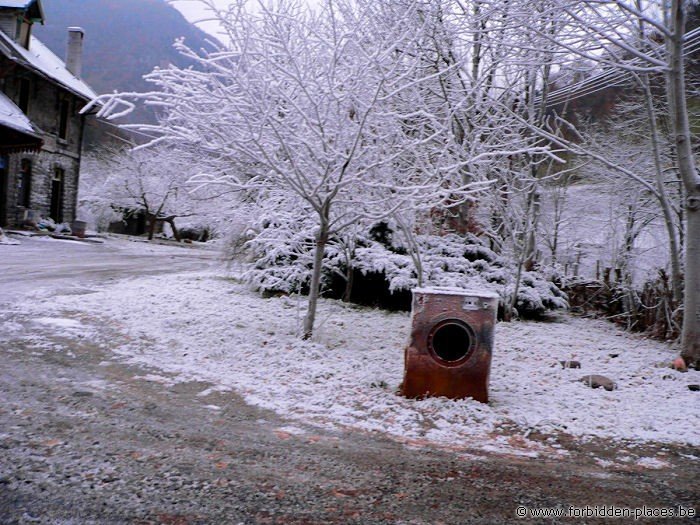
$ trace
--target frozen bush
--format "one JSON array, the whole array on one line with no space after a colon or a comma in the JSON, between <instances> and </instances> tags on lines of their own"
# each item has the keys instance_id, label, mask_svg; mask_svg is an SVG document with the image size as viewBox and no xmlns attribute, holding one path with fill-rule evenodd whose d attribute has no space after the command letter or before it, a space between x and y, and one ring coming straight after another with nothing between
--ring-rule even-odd
<instances>
[{"instance_id":1,"label":"frozen bush","mask_svg":"<svg viewBox=\"0 0 700 525\"><path fill-rule=\"evenodd\" d=\"M418 236L417 241L424 272L424 286L479 288L495 291L504 299L513 293L515 274L514 265L485 246L479 238L473 235L448 234L443 236L427 235ZM351 301L383 307L410 309L410 290L418 285L414 261L405 247L400 244L400 236L384 223L370 229L368 234L360 235L353 239L352 263L353 271L353 290L349 297ZM246 273L245 278L258 290L269 293L306 292L311 274L311 250L313 243L308 230L300 224L280 226L268 222L265 228L246 244L246 248L252 252L255 263ZM515 304L521 318L541 317L549 311L568 308L566 295L553 283L537 272L523 272ZM343 296L348 260L343 247L348 245L348 239L335 239L327 246L323 284L325 296L338 297Z\"/></svg>"}]
</instances>

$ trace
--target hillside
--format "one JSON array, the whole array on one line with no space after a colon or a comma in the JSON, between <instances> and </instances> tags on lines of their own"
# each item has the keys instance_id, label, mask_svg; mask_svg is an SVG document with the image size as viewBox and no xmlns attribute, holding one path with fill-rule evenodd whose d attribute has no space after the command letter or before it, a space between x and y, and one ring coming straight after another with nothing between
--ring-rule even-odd
<instances>
[{"instance_id":1,"label":"hillside","mask_svg":"<svg viewBox=\"0 0 700 525\"><path fill-rule=\"evenodd\" d=\"M148 89L148 84L141 77L157 66L164 66L170 63L185 67L189 63L173 49L173 43L177 37L184 37L186 42L195 49L206 47L206 39L213 38L191 24L175 9L162 0L53 0L44 0L43 5L46 15L46 25L35 27L35 35L45 43L60 57L65 57L67 26L79 26L85 29L83 68L83 78L99 93L118 91L140 91ZM130 120L137 121L151 120L153 116L140 109Z\"/></svg>"}]
</instances>

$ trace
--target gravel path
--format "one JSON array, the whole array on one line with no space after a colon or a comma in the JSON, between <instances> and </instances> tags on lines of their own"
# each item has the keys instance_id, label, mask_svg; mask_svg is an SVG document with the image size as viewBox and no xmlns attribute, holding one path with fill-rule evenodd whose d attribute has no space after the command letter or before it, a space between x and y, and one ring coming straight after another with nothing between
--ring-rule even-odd
<instances>
[{"instance_id":1,"label":"gravel path","mask_svg":"<svg viewBox=\"0 0 700 525\"><path fill-rule=\"evenodd\" d=\"M614 505L624 507L664 507L697 505L698 460L687 460L698 451L666 446L626 447L626 453L639 457L664 457L663 467L656 469L630 464L608 469L600 459L618 454L620 448L607 443L562 441L571 454L558 461L409 447L378 434L346 433L293 424L276 415L246 405L234 393L209 392L207 383L170 384L163 372L124 364L89 336L69 342L38 328L34 338L1 334L0 355L0 523L98 524L276 524L374 523L421 524L572 523L572 519L516 519L516 506L536 507ZM134 277L139 264L122 266L126 252L106 250L71 281L42 274L41 281L48 293L88 293L99 264L114 264L108 278ZM0 326L28 327L33 322L8 308L0 313ZM209 256L200 259L188 252L176 268L183 271L208 264ZM164 264L171 255L154 254L152 260L140 259L152 271L173 271ZM31 286L13 288L17 297ZM63 264L69 269L72 260L69 254ZM683 523L676 517L665 522ZM585 523L611 522L591 519Z\"/></svg>"}]
</instances>

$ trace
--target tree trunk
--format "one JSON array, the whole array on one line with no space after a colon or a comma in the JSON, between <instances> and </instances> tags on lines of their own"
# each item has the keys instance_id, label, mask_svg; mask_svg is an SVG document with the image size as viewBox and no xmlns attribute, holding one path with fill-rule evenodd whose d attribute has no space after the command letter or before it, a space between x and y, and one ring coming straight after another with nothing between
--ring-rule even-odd
<instances>
[{"instance_id":1,"label":"tree trunk","mask_svg":"<svg viewBox=\"0 0 700 525\"><path fill-rule=\"evenodd\" d=\"M528 207L528 213L532 212L532 218L531 223L527 217L525 218L528 223L528 230L523 247L524 253L524 271L530 271L534 270L537 260L537 231L539 222L541 205L539 192L535 187L527 198L531 200L531 203Z\"/></svg>"},{"instance_id":2,"label":"tree trunk","mask_svg":"<svg viewBox=\"0 0 700 525\"><path fill-rule=\"evenodd\" d=\"M149 241L153 240L157 223L156 215L154 214L147 214L147 215L149 222L148 235L148 239Z\"/></svg>"},{"instance_id":3,"label":"tree trunk","mask_svg":"<svg viewBox=\"0 0 700 525\"><path fill-rule=\"evenodd\" d=\"M408 250L415 267L417 282L417 287L420 288L424 286L424 271L422 263L421 250L413 231L400 217L398 214L394 214L393 216L399 228L404 235L405 238L408 245Z\"/></svg>"},{"instance_id":4,"label":"tree trunk","mask_svg":"<svg viewBox=\"0 0 700 525\"><path fill-rule=\"evenodd\" d=\"M354 283L354 269L351 263L348 261L348 266L346 272L346 286L343 294L342 301L345 302L350 302L352 294L352 291Z\"/></svg>"},{"instance_id":5,"label":"tree trunk","mask_svg":"<svg viewBox=\"0 0 700 525\"><path fill-rule=\"evenodd\" d=\"M313 335L313 331L318 300L320 293L320 285L323 263L325 248L328 241L329 231L328 217L329 213L328 207L324 206L321 215L319 231L317 235L309 294L308 307L303 326L303 339L309 339Z\"/></svg>"},{"instance_id":6,"label":"tree trunk","mask_svg":"<svg viewBox=\"0 0 700 525\"><path fill-rule=\"evenodd\" d=\"M681 355L689 366L700 367L700 263L700 188L700 178L697 173L692 149L690 128L687 110L684 71L683 43L685 28L685 15L682 0L672 0L670 18L672 29L672 36L668 39L669 61L669 70L667 76L667 97L673 125L679 173L686 189L686 236L684 312L683 329L681 339Z\"/></svg>"},{"instance_id":7,"label":"tree trunk","mask_svg":"<svg viewBox=\"0 0 700 525\"><path fill-rule=\"evenodd\" d=\"M167 221L171 228L176 241L178 244L181 240L179 233L179 231L176 226L174 217L168 217Z\"/></svg>"},{"instance_id":8,"label":"tree trunk","mask_svg":"<svg viewBox=\"0 0 700 525\"><path fill-rule=\"evenodd\" d=\"M523 271L523 264L522 253L518 258L518 263L515 281L515 286L514 284L512 295L506 303L504 303L503 322L510 322L513 320L516 309L517 300Z\"/></svg>"},{"instance_id":9,"label":"tree trunk","mask_svg":"<svg viewBox=\"0 0 700 525\"><path fill-rule=\"evenodd\" d=\"M684 319L681 342L681 354L690 367L700 368L700 191L696 191L694 195L688 198L688 202L686 218L687 230L685 265Z\"/></svg>"},{"instance_id":10,"label":"tree trunk","mask_svg":"<svg viewBox=\"0 0 700 525\"><path fill-rule=\"evenodd\" d=\"M658 135L658 130L648 74L644 73L641 77L645 93L645 105L650 127L650 138L655 168L655 178L659 202L663 215L669 241L671 269L671 284L674 301L679 305L682 300L682 275L680 259L681 254L676 235L676 227L670 202L665 188Z\"/></svg>"}]
</instances>

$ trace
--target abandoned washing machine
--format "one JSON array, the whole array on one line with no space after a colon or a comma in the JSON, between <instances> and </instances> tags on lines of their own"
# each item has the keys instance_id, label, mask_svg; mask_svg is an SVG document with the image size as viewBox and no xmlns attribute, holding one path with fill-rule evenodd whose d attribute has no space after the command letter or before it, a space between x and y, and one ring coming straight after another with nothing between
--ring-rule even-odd
<instances>
[{"instance_id":1,"label":"abandoned washing machine","mask_svg":"<svg viewBox=\"0 0 700 525\"><path fill-rule=\"evenodd\" d=\"M455 399L470 397L481 402L488 402L488 386L499 294L491 292L446 288L419 288L413 290L412 315L412 330L409 344L405 351L405 365L404 378L401 388L402 395L412 398L420 398L428 396L442 396Z\"/></svg>"}]
</instances>

